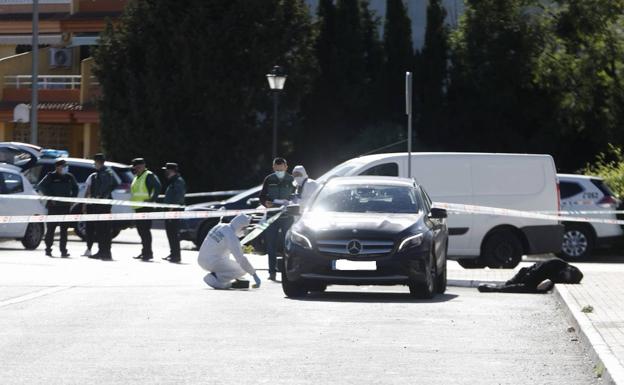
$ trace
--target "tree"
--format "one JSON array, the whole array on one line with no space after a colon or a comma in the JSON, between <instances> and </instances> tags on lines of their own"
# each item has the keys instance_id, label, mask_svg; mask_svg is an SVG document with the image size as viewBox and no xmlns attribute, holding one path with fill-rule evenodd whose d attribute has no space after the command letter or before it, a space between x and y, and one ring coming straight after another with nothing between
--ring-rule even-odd
<instances>
[{"instance_id":1,"label":"tree","mask_svg":"<svg viewBox=\"0 0 624 385\"><path fill-rule=\"evenodd\" d=\"M407 8L403 0L386 0L386 12L384 24L384 34L383 38L385 53L384 76L385 89L386 111L388 120L398 124L404 124L405 120L405 73L409 71L413 72L414 56L412 37L411 21L407 13Z\"/></svg>"},{"instance_id":2,"label":"tree","mask_svg":"<svg viewBox=\"0 0 624 385\"><path fill-rule=\"evenodd\" d=\"M265 75L276 63L285 66L289 76L281 106L280 122L282 150L292 149L291 143L301 126L299 108L303 96L308 93L312 77L316 70L316 61L313 54L313 29L307 6L302 0L216 0L210 1L188 0L183 7L176 0L145 0L131 2L116 28L109 26L102 36L102 42L95 55L97 66L96 71L103 93L100 103L103 145L111 158L124 162L136 156L144 156L153 168L167 161L178 161L193 190L222 188L243 187L256 183L269 167L271 135L271 99Z\"/></svg>"},{"instance_id":3,"label":"tree","mask_svg":"<svg viewBox=\"0 0 624 385\"><path fill-rule=\"evenodd\" d=\"M445 116L446 112L445 107L446 90L448 79L448 70L447 66L449 45L449 31L445 21L447 14L441 0L430 0L427 9L427 20L424 46L418 58L418 63L416 67L419 73L417 77L418 82L416 87L418 94L417 112L420 116L419 125L419 133L424 142L430 145L446 143L448 138L445 134Z\"/></svg>"}]
</instances>

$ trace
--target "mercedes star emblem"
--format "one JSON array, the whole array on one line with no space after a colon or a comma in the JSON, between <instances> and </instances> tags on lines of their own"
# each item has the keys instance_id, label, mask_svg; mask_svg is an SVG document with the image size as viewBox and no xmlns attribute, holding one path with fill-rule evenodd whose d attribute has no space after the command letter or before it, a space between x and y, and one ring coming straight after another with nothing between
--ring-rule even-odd
<instances>
[{"instance_id":1,"label":"mercedes star emblem","mask_svg":"<svg viewBox=\"0 0 624 385\"><path fill-rule=\"evenodd\" d=\"M358 255L362 250L362 244L357 240L352 240L348 242L347 246L347 250L349 254L354 255Z\"/></svg>"}]
</instances>

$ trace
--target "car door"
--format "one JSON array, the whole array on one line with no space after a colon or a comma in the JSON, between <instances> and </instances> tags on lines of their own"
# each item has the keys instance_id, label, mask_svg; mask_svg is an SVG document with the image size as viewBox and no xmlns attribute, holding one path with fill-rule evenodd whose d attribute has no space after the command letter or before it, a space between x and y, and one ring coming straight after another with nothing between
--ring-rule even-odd
<instances>
[{"instance_id":1,"label":"car door","mask_svg":"<svg viewBox=\"0 0 624 385\"><path fill-rule=\"evenodd\" d=\"M23 170L25 170L35 165L41 154L41 148L32 145L10 142L0 142L0 163L7 163L19 167Z\"/></svg>"},{"instance_id":2,"label":"car door","mask_svg":"<svg viewBox=\"0 0 624 385\"><path fill-rule=\"evenodd\" d=\"M434 249L434 255L438 261L446 246L446 233L445 231L446 223L445 219L433 218L430 217L432 202L427 193L422 188L420 191L424 207L425 222L432 231L433 240L432 245Z\"/></svg>"},{"instance_id":3,"label":"car door","mask_svg":"<svg viewBox=\"0 0 624 385\"><path fill-rule=\"evenodd\" d=\"M2 199L1 195L15 195L24 193L24 181L22 176L17 172L12 172L1 170L0 173L0 212L4 215L12 216L17 215L30 215L36 213L32 210L33 204L39 204L39 201L4 199ZM0 226L0 237L6 238L9 237L22 237L26 229L27 223L2 223Z\"/></svg>"}]
</instances>

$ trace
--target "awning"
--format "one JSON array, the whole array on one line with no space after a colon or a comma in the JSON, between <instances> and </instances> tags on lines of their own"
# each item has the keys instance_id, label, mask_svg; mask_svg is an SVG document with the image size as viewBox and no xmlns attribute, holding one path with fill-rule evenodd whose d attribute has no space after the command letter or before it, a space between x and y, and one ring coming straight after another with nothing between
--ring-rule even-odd
<instances>
[{"instance_id":1,"label":"awning","mask_svg":"<svg viewBox=\"0 0 624 385\"><path fill-rule=\"evenodd\" d=\"M32 35L0 35L0 45L28 45L32 44ZM58 34L52 35L39 35L39 44L44 45L61 45L63 42L62 35Z\"/></svg>"}]
</instances>

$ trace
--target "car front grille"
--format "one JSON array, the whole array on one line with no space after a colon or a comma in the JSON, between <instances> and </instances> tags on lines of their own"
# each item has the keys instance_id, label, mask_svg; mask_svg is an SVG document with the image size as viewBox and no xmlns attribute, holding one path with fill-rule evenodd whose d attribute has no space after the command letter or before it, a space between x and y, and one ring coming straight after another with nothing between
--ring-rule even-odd
<instances>
[{"instance_id":1,"label":"car front grille","mask_svg":"<svg viewBox=\"0 0 624 385\"><path fill-rule=\"evenodd\" d=\"M390 240L378 240L339 239L335 240L320 240L316 241L319 252L330 255L359 256L386 255L390 253L394 247L394 242Z\"/></svg>"}]
</instances>

